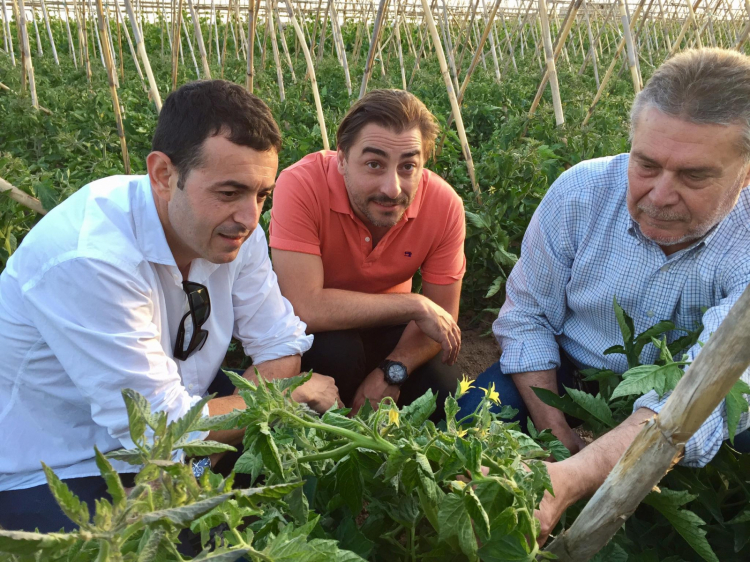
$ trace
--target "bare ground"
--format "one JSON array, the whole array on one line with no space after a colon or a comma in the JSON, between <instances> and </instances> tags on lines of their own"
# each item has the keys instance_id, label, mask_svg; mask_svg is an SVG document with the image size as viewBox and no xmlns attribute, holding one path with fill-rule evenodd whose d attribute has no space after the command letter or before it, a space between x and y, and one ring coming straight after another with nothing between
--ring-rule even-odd
<instances>
[{"instance_id":1,"label":"bare ground","mask_svg":"<svg viewBox=\"0 0 750 562\"><path fill-rule=\"evenodd\" d=\"M480 335L486 331L486 327L468 327L468 322L462 318L458 320L462 331L462 345L457 364L462 373L471 379L475 378L495 362L499 360L500 354L500 349L495 339L491 334L487 336Z\"/></svg>"}]
</instances>

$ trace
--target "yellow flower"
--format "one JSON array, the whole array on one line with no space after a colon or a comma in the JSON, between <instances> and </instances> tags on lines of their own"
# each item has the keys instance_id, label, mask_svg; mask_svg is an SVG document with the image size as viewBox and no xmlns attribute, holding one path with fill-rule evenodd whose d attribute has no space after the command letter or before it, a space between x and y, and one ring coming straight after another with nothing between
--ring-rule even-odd
<instances>
[{"instance_id":1,"label":"yellow flower","mask_svg":"<svg viewBox=\"0 0 750 562\"><path fill-rule=\"evenodd\" d=\"M464 373L459 384L459 388L458 395L459 397L466 393L472 388L474 388L473 381L469 380Z\"/></svg>"},{"instance_id":2,"label":"yellow flower","mask_svg":"<svg viewBox=\"0 0 750 562\"><path fill-rule=\"evenodd\" d=\"M487 399L495 404L500 405L501 403L500 399L499 394L496 390L493 382L487 389L479 387L485 391L485 396Z\"/></svg>"},{"instance_id":3,"label":"yellow flower","mask_svg":"<svg viewBox=\"0 0 750 562\"><path fill-rule=\"evenodd\" d=\"M461 429L456 431L456 435L459 437L463 437L467 434L467 430L465 429Z\"/></svg>"},{"instance_id":4,"label":"yellow flower","mask_svg":"<svg viewBox=\"0 0 750 562\"><path fill-rule=\"evenodd\" d=\"M393 408L389 410L389 423L394 424L398 427L399 427L399 413L397 409Z\"/></svg>"}]
</instances>

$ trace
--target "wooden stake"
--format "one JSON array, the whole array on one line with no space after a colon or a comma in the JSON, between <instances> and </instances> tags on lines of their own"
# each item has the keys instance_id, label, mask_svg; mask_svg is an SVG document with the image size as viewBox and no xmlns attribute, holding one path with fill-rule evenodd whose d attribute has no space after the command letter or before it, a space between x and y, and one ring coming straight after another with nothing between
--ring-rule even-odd
<instances>
[{"instance_id":1,"label":"wooden stake","mask_svg":"<svg viewBox=\"0 0 750 562\"><path fill-rule=\"evenodd\" d=\"M45 0L40 0L43 16L54 59L57 66L59 66L59 60L57 52L56 46L52 32L48 12L46 6Z\"/></svg>"},{"instance_id":2,"label":"wooden stake","mask_svg":"<svg viewBox=\"0 0 750 562\"><path fill-rule=\"evenodd\" d=\"M630 24L625 5L624 0L619 0L620 12L623 30L623 34L626 42L628 63L630 69L634 90L637 95L641 90L641 82L640 77L636 63L636 58L635 47L632 34L630 28Z\"/></svg>"},{"instance_id":3,"label":"wooden stake","mask_svg":"<svg viewBox=\"0 0 750 562\"><path fill-rule=\"evenodd\" d=\"M192 0L188 0L188 4L193 22L194 30L202 65L204 79L209 80L211 79L211 73L208 61L199 18L194 6Z\"/></svg>"},{"instance_id":4,"label":"wooden stake","mask_svg":"<svg viewBox=\"0 0 750 562\"><path fill-rule=\"evenodd\" d=\"M177 86L179 54L181 47L181 34L182 6L182 0L179 0L176 17L173 23L173 42L172 65L172 91L176 90Z\"/></svg>"},{"instance_id":5,"label":"wooden stake","mask_svg":"<svg viewBox=\"0 0 750 562\"><path fill-rule=\"evenodd\" d=\"M473 189L477 202L481 204L481 193L476 180L472 156L466 135L460 110L453 87L453 82L451 78L438 32L431 12L427 0L421 0L426 20L436 51L447 92L455 119L457 130L466 162Z\"/></svg>"},{"instance_id":6,"label":"wooden stake","mask_svg":"<svg viewBox=\"0 0 750 562\"><path fill-rule=\"evenodd\" d=\"M368 82L372 72L372 67L383 24L385 10L389 0L379 0L379 5L375 21L365 66L359 97L361 99L366 92Z\"/></svg>"},{"instance_id":7,"label":"wooden stake","mask_svg":"<svg viewBox=\"0 0 750 562\"><path fill-rule=\"evenodd\" d=\"M148 92L148 88L146 87L143 74L136 50L133 45L128 27L124 22L125 19L120 9L119 2L115 0L115 7L117 14L118 21L122 20L124 24L121 29L123 29L132 59L143 88Z\"/></svg>"},{"instance_id":8,"label":"wooden stake","mask_svg":"<svg viewBox=\"0 0 750 562\"><path fill-rule=\"evenodd\" d=\"M35 83L33 65L30 53L30 47L26 21L24 0L18 0L19 7L18 11L20 16L18 20L21 37L21 52L22 56L23 70L27 79L31 96L32 106L38 109L39 107Z\"/></svg>"},{"instance_id":9,"label":"wooden stake","mask_svg":"<svg viewBox=\"0 0 750 562\"><path fill-rule=\"evenodd\" d=\"M273 5L272 7L273 0L266 0L266 26L270 31L272 48L277 74L277 81L279 89L279 96L282 103L285 101L285 95L283 77L283 73L279 55L279 51L277 42L276 33L274 28Z\"/></svg>"},{"instance_id":10,"label":"wooden stake","mask_svg":"<svg viewBox=\"0 0 750 562\"><path fill-rule=\"evenodd\" d=\"M292 76L293 83L296 84L297 80L288 47L284 29L282 25L278 10L277 0L271 0L279 32L283 51Z\"/></svg>"},{"instance_id":11,"label":"wooden stake","mask_svg":"<svg viewBox=\"0 0 750 562\"><path fill-rule=\"evenodd\" d=\"M300 43L306 60L308 73L310 77L312 90L317 112L318 121L321 132L324 150L330 149L322 106L321 103L313 62L303 32L298 23L290 0L286 0L286 4L290 20L291 20Z\"/></svg>"},{"instance_id":12,"label":"wooden stake","mask_svg":"<svg viewBox=\"0 0 750 562\"><path fill-rule=\"evenodd\" d=\"M539 0L539 14L541 19L542 29L542 38L544 47L548 77L552 94L553 106L557 127L564 125L564 119L555 64L555 60L550 32L546 1L544 0Z\"/></svg>"},{"instance_id":13,"label":"wooden stake","mask_svg":"<svg viewBox=\"0 0 750 562\"><path fill-rule=\"evenodd\" d=\"M131 25L136 43L136 48L139 55L148 80L150 96L156 107L157 113L160 112L162 105L160 94L153 74L148 56L144 45L143 38L139 30L131 2L131 0L124 0L126 9ZM130 39L126 29L126 37L130 45ZM174 62L176 54L176 49L173 55L173 62Z\"/></svg>"},{"instance_id":14,"label":"wooden stake","mask_svg":"<svg viewBox=\"0 0 750 562\"><path fill-rule=\"evenodd\" d=\"M0 177L0 192L4 193L10 197L13 200L38 213L44 215L48 212L46 211L39 200L29 195Z\"/></svg>"},{"instance_id":15,"label":"wooden stake","mask_svg":"<svg viewBox=\"0 0 750 562\"><path fill-rule=\"evenodd\" d=\"M115 70L111 57L109 31L106 26L103 10L102 0L97 0L97 10L99 30L107 48L102 50L108 75L109 87L112 99L118 135L120 139L121 148L123 159L125 174L130 174L130 163L124 131L117 90L115 86Z\"/></svg>"},{"instance_id":16,"label":"wooden stake","mask_svg":"<svg viewBox=\"0 0 750 562\"><path fill-rule=\"evenodd\" d=\"M10 24L8 20L6 8L6 4L5 0L2 0L1 7L2 10L3 24L5 26L8 43L9 48L8 49L11 59L12 65L14 68L16 65L14 47L11 33Z\"/></svg>"}]
</instances>

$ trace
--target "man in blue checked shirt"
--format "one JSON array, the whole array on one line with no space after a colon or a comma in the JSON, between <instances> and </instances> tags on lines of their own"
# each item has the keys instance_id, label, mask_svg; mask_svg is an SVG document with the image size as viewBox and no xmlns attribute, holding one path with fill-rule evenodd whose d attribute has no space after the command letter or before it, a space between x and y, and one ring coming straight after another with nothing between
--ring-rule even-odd
<instances>
[{"instance_id":1,"label":"man in blue checked shirt","mask_svg":"<svg viewBox=\"0 0 750 562\"><path fill-rule=\"evenodd\" d=\"M622 373L628 368L623 355L602 355L603 350L622 341L612 306L613 296L633 318L637 334L661 320L670 320L680 327L692 329L702 321L704 328L699 340L705 342L716 329L750 281L750 190L744 189L750 182L750 58L733 51L705 49L685 52L662 65L636 99L631 112L631 153L580 163L560 176L540 203L524 237L520 259L507 280L507 298L492 328L503 350L499 363L478 377L477 388L494 383L503 403L519 408L523 421L529 414L537 427L550 429L575 455L565 461L548 465L556 497L546 496L539 513L543 541L568 505L596 491L638 432L643 421L658 413L665 402L653 391L637 400L633 413L623 424L585 448L560 411L542 403L530 388L543 387L558 393L562 385L573 386L570 370L592 366ZM701 467L711 460L728 434L723 402L686 444L683 465ZM462 399L463 414L469 414L484 391L476 389ZM642 363L654 362L659 352L649 344L641 356ZM747 413L740 418L738 433L749 426ZM688 350L691 360L700 352L700 344ZM670 342L683 333L671 333Z\"/></svg>"}]
</instances>

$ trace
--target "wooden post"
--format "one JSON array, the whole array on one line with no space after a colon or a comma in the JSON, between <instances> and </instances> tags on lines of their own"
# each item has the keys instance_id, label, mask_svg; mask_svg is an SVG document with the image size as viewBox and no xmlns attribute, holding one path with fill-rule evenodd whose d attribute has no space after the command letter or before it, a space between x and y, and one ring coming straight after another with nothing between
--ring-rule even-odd
<instances>
[{"instance_id":1,"label":"wooden post","mask_svg":"<svg viewBox=\"0 0 750 562\"><path fill-rule=\"evenodd\" d=\"M345 82L349 97L352 93L352 87L346 51L346 48L341 29L338 21L338 17L334 3L331 3L331 19L333 26L333 30L334 40L338 46L338 51L340 55L342 67L343 67L345 75Z\"/></svg>"},{"instance_id":2,"label":"wooden post","mask_svg":"<svg viewBox=\"0 0 750 562\"><path fill-rule=\"evenodd\" d=\"M256 20L258 9L256 11L255 0L249 0L248 17L248 35L247 37L248 53L246 68L246 88L251 93L253 92L254 84L254 65L255 43L254 38L255 34Z\"/></svg>"},{"instance_id":3,"label":"wooden post","mask_svg":"<svg viewBox=\"0 0 750 562\"><path fill-rule=\"evenodd\" d=\"M24 0L18 0L19 8L19 28L22 39L21 43L21 47L23 70L27 79L31 96L32 106L37 109L39 108L34 75L33 65L30 53L30 46L26 22Z\"/></svg>"},{"instance_id":4,"label":"wooden post","mask_svg":"<svg viewBox=\"0 0 750 562\"><path fill-rule=\"evenodd\" d=\"M544 47L548 77L552 93L553 106L557 127L564 125L564 119L555 64L555 60L550 32L547 8L545 0L539 0L539 14L541 19L542 29L542 38Z\"/></svg>"},{"instance_id":5,"label":"wooden post","mask_svg":"<svg viewBox=\"0 0 750 562\"><path fill-rule=\"evenodd\" d=\"M125 174L130 174L130 163L124 131L117 90L115 86L115 75L116 71L111 57L109 31L106 25L103 10L102 0L97 0L97 8L98 22L100 33L106 47L102 50L108 75L109 87L112 99L118 135L120 139L121 148L123 159Z\"/></svg>"},{"instance_id":6,"label":"wooden post","mask_svg":"<svg viewBox=\"0 0 750 562\"><path fill-rule=\"evenodd\" d=\"M372 34L372 36L366 61L359 97L361 99L364 95L366 91L368 82L372 72L373 63L383 23L385 10L388 2L388 0L380 0Z\"/></svg>"},{"instance_id":7,"label":"wooden post","mask_svg":"<svg viewBox=\"0 0 750 562\"><path fill-rule=\"evenodd\" d=\"M271 0L273 4L273 8L276 19L283 51L292 76L293 83L296 84L297 80L291 58L286 39L285 33L278 10L277 0Z\"/></svg>"},{"instance_id":8,"label":"wooden post","mask_svg":"<svg viewBox=\"0 0 750 562\"><path fill-rule=\"evenodd\" d=\"M642 500L662 478L682 453L686 443L722 401L750 363L750 288L747 288L703 348L677 385L659 414L648 421L599 489L579 515L574 524L549 546L549 551L557 555L561 562L585 562L603 547L634 511Z\"/></svg>"},{"instance_id":9,"label":"wooden post","mask_svg":"<svg viewBox=\"0 0 750 562\"><path fill-rule=\"evenodd\" d=\"M584 13L586 22L589 46L588 56L591 58L594 71L594 75L597 88L598 88L600 84L596 50L589 17L588 5L585 0L583 1Z\"/></svg>"},{"instance_id":10,"label":"wooden post","mask_svg":"<svg viewBox=\"0 0 750 562\"><path fill-rule=\"evenodd\" d=\"M138 58L137 52L133 45L128 28L127 24L124 23L123 28L127 43L138 75L144 89L144 90L149 91L145 84L143 73ZM124 22L125 19L120 9L119 2L115 0L115 7L117 14L118 21L121 20Z\"/></svg>"},{"instance_id":11,"label":"wooden post","mask_svg":"<svg viewBox=\"0 0 750 562\"><path fill-rule=\"evenodd\" d=\"M41 7L44 20L54 59L57 66L59 66L59 60L57 52L56 46L52 32L48 12L44 0L40 0Z\"/></svg>"},{"instance_id":12,"label":"wooden post","mask_svg":"<svg viewBox=\"0 0 750 562\"><path fill-rule=\"evenodd\" d=\"M285 94L283 78L283 73L279 55L276 33L274 26L273 8L272 5L273 0L266 0L266 26L270 31L273 54L276 67L280 101L285 102Z\"/></svg>"},{"instance_id":13,"label":"wooden post","mask_svg":"<svg viewBox=\"0 0 750 562\"><path fill-rule=\"evenodd\" d=\"M136 48L139 55L148 80L150 95L157 109L157 113L161 111L162 103L160 95L151 67L140 30L132 7L131 0L124 0L126 9L131 25L136 44ZM173 56L173 63L176 55L178 49L175 49ZM126 29L126 37L129 43L131 42Z\"/></svg>"},{"instance_id":14,"label":"wooden post","mask_svg":"<svg viewBox=\"0 0 750 562\"><path fill-rule=\"evenodd\" d=\"M182 9L182 0L179 0L176 16L173 22L173 30L172 34L173 38L172 69L172 90L174 91L177 87L179 55L181 48L181 31Z\"/></svg>"},{"instance_id":15,"label":"wooden post","mask_svg":"<svg viewBox=\"0 0 750 562\"><path fill-rule=\"evenodd\" d=\"M193 3L192 0L188 0L188 5L193 23L196 40L201 60L203 71L203 75L204 79L211 80L211 73L208 61L199 18Z\"/></svg>"},{"instance_id":16,"label":"wooden post","mask_svg":"<svg viewBox=\"0 0 750 562\"><path fill-rule=\"evenodd\" d=\"M124 59L122 47L121 34L121 21L119 8L118 4L119 0L115 0L115 8L116 22L118 42L119 62L120 74L120 79L124 81Z\"/></svg>"},{"instance_id":17,"label":"wooden post","mask_svg":"<svg viewBox=\"0 0 750 562\"><path fill-rule=\"evenodd\" d=\"M421 0L426 20L434 45L440 66L441 72L455 119L457 130L466 162L474 193L477 200L481 205L481 193L476 180L472 156L466 135L460 110L453 87L453 82L451 78L438 32L427 0Z\"/></svg>"},{"instance_id":18,"label":"wooden post","mask_svg":"<svg viewBox=\"0 0 750 562\"><path fill-rule=\"evenodd\" d=\"M6 9L6 4L5 0L2 0L1 8L2 10L3 24L6 30L6 34L8 41L9 49L9 53L11 58L12 66L16 65L14 49L12 37L11 32L10 24L8 20Z\"/></svg>"},{"instance_id":19,"label":"wooden post","mask_svg":"<svg viewBox=\"0 0 750 562\"><path fill-rule=\"evenodd\" d=\"M636 59L635 46L633 41L633 37L631 32L629 19L626 10L624 0L619 0L620 13L623 30L623 34L626 44L628 65L630 69L634 90L637 95L641 90L641 84L640 77L636 63Z\"/></svg>"},{"instance_id":20,"label":"wooden post","mask_svg":"<svg viewBox=\"0 0 750 562\"><path fill-rule=\"evenodd\" d=\"M43 215L47 213L39 200L29 195L11 184L1 177L0 178L0 193L4 193L13 200L38 213Z\"/></svg>"},{"instance_id":21,"label":"wooden post","mask_svg":"<svg viewBox=\"0 0 750 562\"><path fill-rule=\"evenodd\" d=\"M330 149L322 106L318 89L313 62L302 30L294 14L294 11L290 0L286 0L289 17L293 25L304 54L307 65L308 73L310 77L313 95L315 103L319 125L321 132L324 150Z\"/></svg>"},{"instance_id":22,"label":"wooden post","mask_svg":"<svg viewBox=\"0 0 750 562\"><path fill-rule=\"evenodd\" d=\"M195 55L191 39L190 38L185 21L186 18L182 18L182 28L188 47L192 60L193 61L197 79L201 79L200 71L198 65Z\"/></svg>"}]
</instances>

